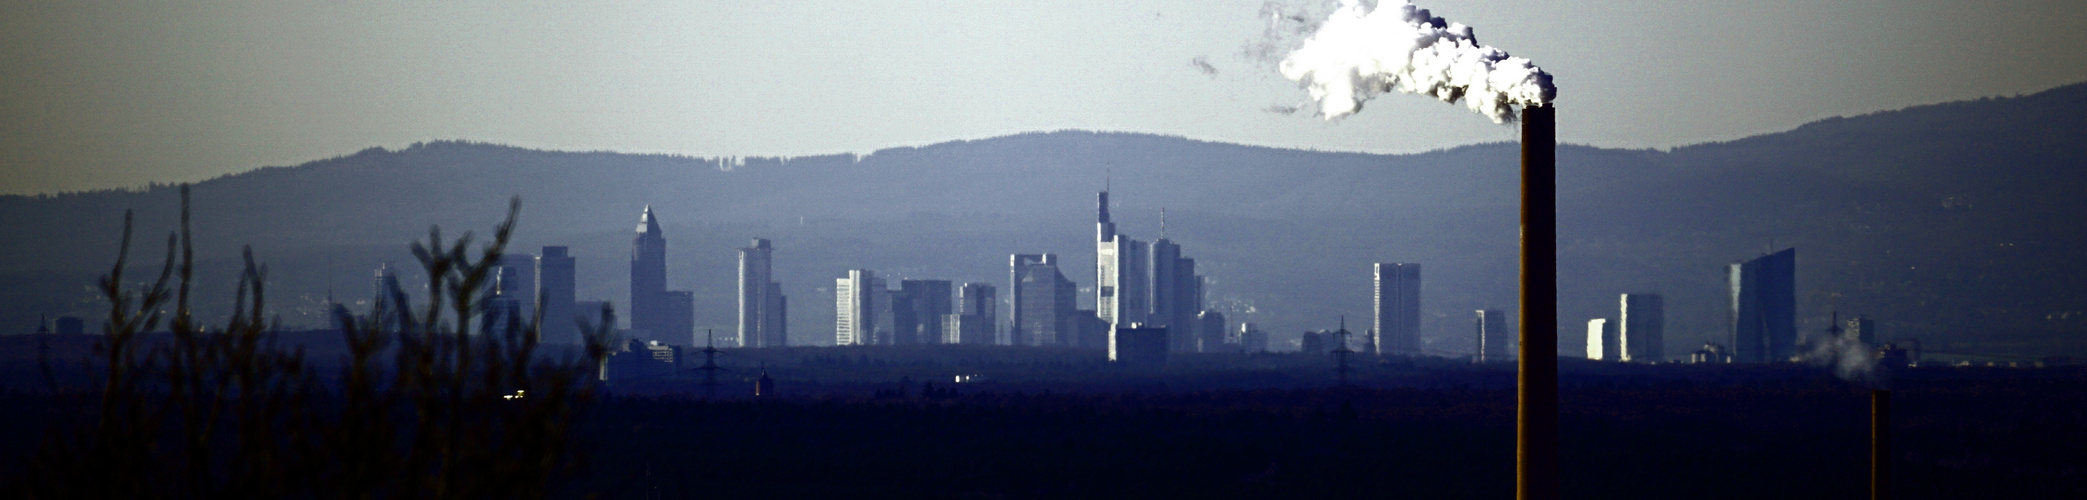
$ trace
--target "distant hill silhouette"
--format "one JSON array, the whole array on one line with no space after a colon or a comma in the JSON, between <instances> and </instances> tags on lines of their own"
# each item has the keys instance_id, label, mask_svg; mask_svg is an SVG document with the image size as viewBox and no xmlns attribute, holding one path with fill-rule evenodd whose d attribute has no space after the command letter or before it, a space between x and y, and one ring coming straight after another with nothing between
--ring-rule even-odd
<instances>
[{"instance_id":1,"label":"distant hill silhouette","mask_svg":"<svg viewBox=\"0 0 2087 500\"><path fill-rule=\"evenodd\" d=\"M1285 150L1136 134L1063 131L881 150L869 155L730 159L535 150L465 142L429 142L394 151L377 148L293 167L264 168L205 181L194 188L204 296L229 295L238 245L251 243L271 269L271 302L290 324L317 324L327 291L346 303L366 299L376 263L391 260L410 285L418 272L404 245L429 230L487 232L513 194L525 200L518 249L567 244L579 261L581 297L627 304L627 258L637 213L648 203L659 213L669 240L670 287L696 291L698 326L732 334L736 248L755 236L775 240L776 275L791 299L792 343L831 343L833 278L850 268L871 268L890 276L990 282L1006 290L1008 253L1058 252L1070 279L1091 286L1094 195L1110 177L1120 230L1140 239L1157 239L1161 207L1167 209L1167 232L1210 279L1208 297L1238 320L1257 322L1280 342L1306 329L1332 328L1342 315L1367 326L1370 262L1422 262L1424 329L1428 349L1445 354L1469 351L1472 310L1515 307L1516 145L1488 143L1407 156ZM1665 293L1670 354L1679 356L1707 339L1724 342L1724 265L1785 245L1798 248L1801 329L1822 332L1829 312L1871 315L1886 335L2025 352L2078 348L2087 320L2087 217L2087 83L2026 96L1959 102L1819 121L1786 132L1662 151L1561 147L1561 345L1577 355L1585 318L1613 316L1619 292ZM140 210L140 249L156 258L178 207L173 188L1 197L0 329L31 332L39 312L97 317L103 312L88 285L113 260L123 208Z\"/></svg>"}]
</instances>

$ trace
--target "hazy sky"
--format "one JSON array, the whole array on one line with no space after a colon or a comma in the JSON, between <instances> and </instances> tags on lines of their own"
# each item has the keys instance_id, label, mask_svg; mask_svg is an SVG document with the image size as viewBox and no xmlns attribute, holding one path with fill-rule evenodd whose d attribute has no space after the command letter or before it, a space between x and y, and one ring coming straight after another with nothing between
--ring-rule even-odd
<instances>
[{"instance_id":1,"label":"hazy sky","mask_svg":"<svg viewBox=\"0 0 2087 500\"><path fill-rule=\"evenodd\" d=\"M1380 152L1411 152L1514 138L1514 132L1461 108L1407 95L1381 96L1364 113L1336 123L1266 110L1304 102L1303 91L1241 53L1264 32L1261 1L1030 1L550 2L480 1L0 2L0 194L36 193L192 180L427 140L462 139L544 148L719 155L820 155L1054 129L1135 131L1250 144ZM1560 132L1566 142L1618 147L1669 147L1784 130L1814 119L1961 99L2033 92L2087 78L2087 1L1773 0L1747 2L1439 0L1420 3L1442 17L1474 26L1479 40L1535 61L1558 78Z\"/></svg>"}]
</instances>

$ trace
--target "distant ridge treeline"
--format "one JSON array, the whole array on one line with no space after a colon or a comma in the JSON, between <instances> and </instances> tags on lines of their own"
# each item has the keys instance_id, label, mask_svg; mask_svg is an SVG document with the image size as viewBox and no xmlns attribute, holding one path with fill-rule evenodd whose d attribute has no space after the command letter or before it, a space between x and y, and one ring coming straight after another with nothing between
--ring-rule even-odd
<instances>
[{"instance_id":1,"label":"distant ridge treeline","mask_svg":"<svg viewBox=\"0 0 2087 500\"><path fill-rule=\"evenodd\" d=\"M580 297L626 303L629 237L641 207L654 206L669 239L669 286L696 291L698 327L732 333L735 250L755 236L776 241L776 276L792 300L793 344L831 343L831 280L847 268L872 268L890 276L991 282L1004 288L1009 253L1056 252L1073 280L1091 286L1094 195L1110 177L1120 230L1144 240L1159 237L1158 210L1167 209L1167 232L1210 278L1209 299L1236 321L1256 321L1280 343L1307 329L1331 328L1342 314L1367 322L1370 262L1422 262L1425 349L1445 355L1469 351L1471 310L1514 307L1516 151L1513 144L1483 144L1412 155L1308 152L1136 134L1060 131L881 150L868 155L725 159L595 152L549 152L478 143L432 142L220 177L197 184L198 240L225 247L197 249L201 255L229 255L233 245L248 243L276 269L270 287L287 322L318 325L328 293L342 302L366 301L377 262L411 260L397 243L433 226L482 227L500 217L501 201L518 194L525 204L516 250L565 244L579 260ZM1724 337L1723 265L1775 247L1798 247L1801 329L1823 332L1829 312L1876 317L1888 338L1981 342L1977 348L2029 352L2078 351L2087 325L2087 246L2087 160L2087 83L2026 96L1948 103L1816 122L1785 132L1659 151L1564 146L1560 152L1561 319L1564 352L1579 353L1579 326L1586 318L1613 316L1617 293L1666 293L1670 356ZM0 198L0 267L0 333L32 332L38 313L83 315L95 309L89 280L112 257L122 208L171 206L173 189L156 188ZM237 268L229 261L200 263L201 296L228 296ZM173 214L140 212L141 234L173 226ZM225 314L231 305L205 303L199 314Z\"/></svg>"}]
</instances>

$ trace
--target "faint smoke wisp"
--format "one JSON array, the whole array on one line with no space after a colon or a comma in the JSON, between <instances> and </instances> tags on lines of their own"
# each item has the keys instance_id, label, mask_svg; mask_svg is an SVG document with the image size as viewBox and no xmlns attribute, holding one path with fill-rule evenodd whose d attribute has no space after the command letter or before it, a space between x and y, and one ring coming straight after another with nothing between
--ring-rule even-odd
<instances>
[{"instance_id":1,"label":"faint smoke wisp","mask_svg":"<svg viewBox=\"0 0 2087 500\"><path fill-rule=\"evenodd\" d=\"M1359 1L1347 0L1318 23L1309 38L1278 62L1278 72L1306 88L1325 119L1334 119L1358 112L1365 101L1391 90L1430 96L1451 104L1460 101L1499 124L1515 120L1515 107L1548 104L1557 96L1551 76L1525 58L1510 56L1507 52L1477 43L1471 27L1447 21L1411 4L1374 9ZM1264 6L1263 15L1272 15L1269 34L1277 37L1289 30L1314 25L1288 16L1290 12Z\"/></svg>"},{"instance_id":2,"label":"faint smoke wisp","mask_svg":"<svg viewBox=\"0 0 2087 500\"><path fill-rule=\"evenodd\" d=\"M1823 335L1812 339L1812 350L1804 356L1805 360L1813 365L1832 367L1839 378L1870 386L1879 386L1883 380L1875 352L1853 335Z\"/></svg>"}]
</instances>

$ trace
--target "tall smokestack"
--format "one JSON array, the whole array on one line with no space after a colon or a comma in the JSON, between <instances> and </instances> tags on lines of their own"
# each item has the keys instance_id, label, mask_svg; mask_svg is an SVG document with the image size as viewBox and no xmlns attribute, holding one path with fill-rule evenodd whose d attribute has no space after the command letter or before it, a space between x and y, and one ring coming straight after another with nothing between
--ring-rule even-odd
<instances>
[{"instance_id":1,"label":"tall smokestack","mask_svg":"<svg viewBox=\"0 0 2087 500\"><path fill-rule=\"evenodd\" d=\"M1518 408L1517 499L1525 500L1559 498L1558 407L1556 316L1557 311L1555 109L1547 104L1522 108L1522 153L1520 337Z\"/></svg>"},{"instance_id":2,"label":"tall smokestack","mask_svg":"<svg viewBox=\"0 0 2087 500\"><path fill-rule=\"evenodd\" d=\"M1876 500L1885 500L1889 499L1889 465L1890 405L1891 394L1889 390L1878 389L1871 392L1872 413L1871 418L1871 472L1870 479L1871 499Z\"/></svg>"}]
</instances>

